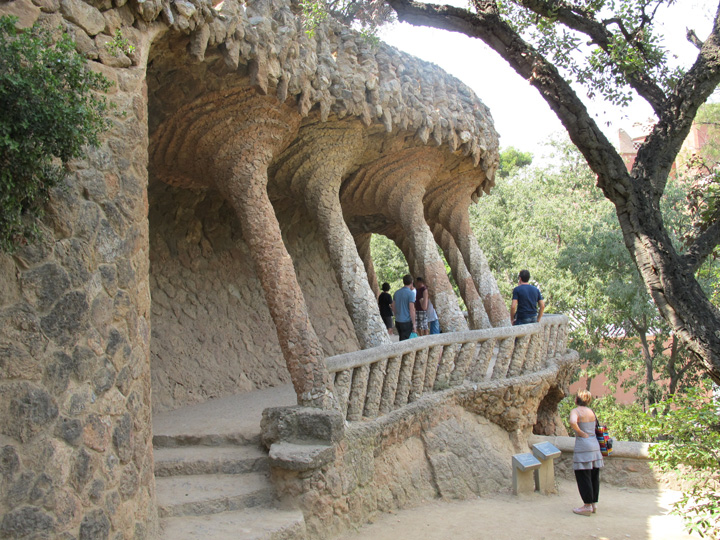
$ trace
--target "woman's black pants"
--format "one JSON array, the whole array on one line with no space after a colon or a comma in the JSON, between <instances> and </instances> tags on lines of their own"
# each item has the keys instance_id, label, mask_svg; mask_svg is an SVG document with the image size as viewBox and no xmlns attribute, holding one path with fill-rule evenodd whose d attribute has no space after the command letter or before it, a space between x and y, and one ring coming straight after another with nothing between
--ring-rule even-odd
<instances>
[{"instance_id":1,"label":"woman's black pants","mask_svg":"<svg viewBox=\"0 0 720 540\"><path fill-rule=\"evenodd\" d=\"M598 502L599 492L599 468L592 468L594 469L578 470L574 471L579 492L584 503L588 505Z\"/></svg>"}]
</instances>

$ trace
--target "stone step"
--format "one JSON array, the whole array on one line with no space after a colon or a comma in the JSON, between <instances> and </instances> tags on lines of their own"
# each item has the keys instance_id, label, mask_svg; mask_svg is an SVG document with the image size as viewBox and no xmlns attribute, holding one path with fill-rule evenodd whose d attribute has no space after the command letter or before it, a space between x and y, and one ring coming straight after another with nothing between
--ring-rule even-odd
<instances>
[{"instance_id":1,"label":"stone step","mask_svg":"<svg viewBox=\"0 0 720 540\"><path fill-rule=\"evenodd\" d=\"M275 504L277 498L275 490L269 479L269 473L253 472L238 475L214 474L162 477L156 479L156 490L160 517L167 517L185 515L206 515L258 506Z\"/></svg>"},{"instance_id":2,"label":"stone step","mask_svg":"<svg viewBox=\"0 0 720 540\"><path fill-rule=\"evenodd\" d=\"M237 445L238 446L247 445L260 446L260 434L255 432L241 431L234 432L199 434L184 433L162 434L155 434L153 437L153 448L170 448L190 446L207 446L211 447Z\"/></svg>"},{"instance_id":3,"label":"stone step","mask_svg":"<svg viewBox=\"0 0 720 540\"><path fill-rule=\"evenodd\" d=\"M258 446L243 445L245 446L222 446L218 447L202 446L161 447L154 449L155 471L155 477L164 477L184 475L227 474L240 474L249 472L268 471L268 453Z\"/></svg>"},{"instance_id":4,"label":"stone step","mask_svg":"<svg viewBox=\"0 0 720 540\"><path fill-rule=\"evenodd\" d=\"M303 540L307 537L303 515L299 510L287 510L272 508L259 507L204 516L184 516L161 519L162 529L159 540Z\"/></svg>"}]
</instances>

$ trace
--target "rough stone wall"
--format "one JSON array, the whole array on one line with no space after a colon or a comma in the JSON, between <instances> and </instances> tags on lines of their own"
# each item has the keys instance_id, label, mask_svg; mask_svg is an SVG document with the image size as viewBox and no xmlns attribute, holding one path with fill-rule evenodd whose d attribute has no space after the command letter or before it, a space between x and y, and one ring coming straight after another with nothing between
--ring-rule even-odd
<instances>
[{"instance_id":1,"label":"rough stone wall","mask_svg":"<svg viewBox=\"0 0 720 540\"><path fill-rule=\"evenodd\" d=\"M281 494L288 495L300 503L311 538L330 538L342 531L367 522L380 512L391 512L433 498L463 499L512 490L511 455L526 452L542 401L559 385L564 386L577 361L577 353L570 351L543 371L509 379L475 384L467 383L444 392L426 394L419 400L375 420L350 424L344 439L336 446L334 459L314 469L297 471L290 468L272 467L273 479Z\"/></svg>"},{"instance_id":2,"label":"rough stone wall","mask_svg":"<svg viewBox=\"0 0 720 540\"><path fill-rule=\"evenodd\" d=\"M153 536L157 523L153 478L150 371L150 291L148 278L147 171L147 130L145 73L143 68L121 69L97 65L115 84L108 97L124 114L112 115L113 129L107 133L100 148L72 166L66 188L54 189L43 228L44 240L36 245L24 247L12 256L0 255L0 522L0 537L69 539L142 538ZM43 3L42 10L26 2L30 21L40 18L53 27L61 17L58 3ZM97 9L80 4L94 14L95 34L107 24ZM62 9L73 10L78 5L64 0ZM87 22L78 14L78 25Z\"/></svg>"},{"instance_id":3,"label":"rough stone wall","mask_svg":"<svg viewBox=\"0 0 720 540\"><path fill-rule=\"evenodd\" d=\"M150 278L152 298L152 318L151 365L154 411L167 410L217 397L289 383L289 376L270 315L234 210L213 190L178 189L155 181L150 187ZM328 356L359 349L327 258L312 221L301 209L285 204L278 209L286 244L292 256L316 331Z\"/></svg>"}]
</instances>

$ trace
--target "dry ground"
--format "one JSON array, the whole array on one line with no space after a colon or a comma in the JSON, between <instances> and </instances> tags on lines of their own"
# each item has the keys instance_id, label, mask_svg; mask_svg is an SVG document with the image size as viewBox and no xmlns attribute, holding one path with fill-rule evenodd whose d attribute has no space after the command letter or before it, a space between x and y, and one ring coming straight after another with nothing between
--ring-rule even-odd
<instances>
[{"instance_id":1,"label":"dry ground","mask_svg":"<svg viewBox=\"0 0 720 540\"><path fill-rule=\"evenodd\" d=\"M364 526L355 532L346 534L336 540L556 540L561 539L630 540L698 540L699 536L690 536L684 530L679 516L668 515L670 504L679 494L673 491L630 489L601 485L599 511L589 518L572 514L571 509L581 504L574 482L562 480L559 484L559 494L546 496L536 495L518 497L508 494L501 494L465 501L450 502L432 501L418 507L380 516L375 523Z\"/></svg>"}]
</instances>

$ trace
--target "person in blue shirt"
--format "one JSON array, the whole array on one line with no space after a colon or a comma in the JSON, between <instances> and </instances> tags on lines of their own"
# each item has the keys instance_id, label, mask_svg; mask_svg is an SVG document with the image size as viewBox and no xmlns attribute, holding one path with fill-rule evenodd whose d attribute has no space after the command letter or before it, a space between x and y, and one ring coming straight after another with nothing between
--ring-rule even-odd
<instances>
[{"instance_id":1,"label":"person in blue shirt","mask_svg":"<svg viewBox=\"0 0 720 540\"><path fill-rule=\"evenodd\" d=\"M545 308L545 303L542 294L538 288L529 284L530 274L528 270L521 270L519 274L519 279L518 286L513 289L510 313L511 320L513 325L532 324L530 323L540 322Z\"/></svg>"},{"instance_id":2,"label":"person in blue shirt","mask_svg":"<svg viewBox=\"0 0 720 540\"><path fill-rule=\"evenodd\" d=\"M391 306L395 317L395 324L401 341L409 338L411 333L416 331L415 295L411 288L413 281L411 276L408 274L403 277L403 287L395 292Z\"/></svg>"}]
</instances>

